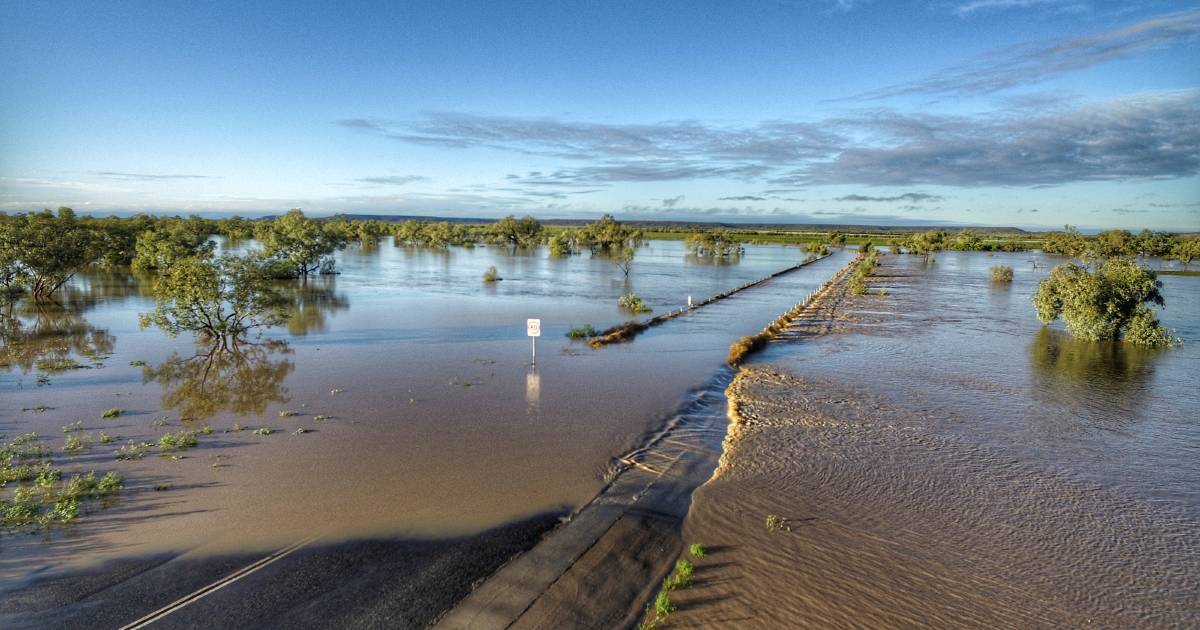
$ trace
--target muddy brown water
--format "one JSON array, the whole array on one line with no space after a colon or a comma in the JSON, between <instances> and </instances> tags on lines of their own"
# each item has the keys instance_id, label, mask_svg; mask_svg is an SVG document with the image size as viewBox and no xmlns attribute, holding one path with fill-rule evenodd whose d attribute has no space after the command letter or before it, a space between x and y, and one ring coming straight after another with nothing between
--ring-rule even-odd
<instances>
[{"instance_id":1,"label":"muddy brown water","mask_svg":"<svg viewBox=\"0 0 1200 630\"><path fill-rule=\"evenodd\" d=\"M579 256L553 261L542 251L521 254L494 247L452 248L444 252L392 247L386 240L376 248L347 250L338 256L341 275L285 285L295 304L291 321L263 337L285 343L247 347L244 360L199 357L192 339L137 328L137 315L152 309L145 283L128 273L81 273L53 307L19 303L4 311L5 333L0 382L0 433L8 437L35 430L58 450L63 426L79 421L95 441L102 431L115 438L73 457L57 453L54 460L68 470L118 471L127 486L113 506L91 510L70 526L40 534L0 536L0 578L11 585L30 575L80 567L108 559L182 550L201 556L277 548L314 534L328 541L384 536L441 537L467 535L527 516L578 507L601 489L617 457L631 449L712 379L732 339L755 331L841 267L851 254L839 254L651 330L631 343L594 351L563 337L569 327L591 323L598 329L628 318L616 308L617 296L633 291L659 313L765 276L804 258L798 247L753 246L734 264L710 264L686 257L680 242L652 242L640 251L628 279L608 260ZM116 461L112 451L129 440L156 442L165 431L212 428L181 460L151 454L137 461ZM542 318L536 369L531 368L525 318ZM57 372L39 368L38 360L69 358L89 367ZM489 287L480 277L493 264L505 280ZM124 409L117 419L101 419L104 409ZM252 433L261 426L277 430L267 437Z\"/></svg>"},{"instance_id":2,"label":"muddy brown water","mask_svg":"<svg viewBox=\"0 0 1200 630\"><path fill-rule=\"evenodd\" d=\"M1200 282L1186 277L1163 277L1167 306L1160 318L1185 341L1181 348L1148 352L1115 344L1074 342L1057 326L1042 328L1027 299L1055 259L1034 254L992 255L946 253L928 267L914 257L888 257L872 287L888 288L888 298L850 298L835 322L805 322L755 357L738 385L745 425L734 430L722 469L696 494L684 541L708 544L714 552L697 562L696 586L675 595L674 627L1193 627L1200 623L1200 463ZM988 267L1008 264L1017 271L1012 286L991 284ZM781 529L767 530L767 514L783 519Z\"/></svg>"}]
</instances>

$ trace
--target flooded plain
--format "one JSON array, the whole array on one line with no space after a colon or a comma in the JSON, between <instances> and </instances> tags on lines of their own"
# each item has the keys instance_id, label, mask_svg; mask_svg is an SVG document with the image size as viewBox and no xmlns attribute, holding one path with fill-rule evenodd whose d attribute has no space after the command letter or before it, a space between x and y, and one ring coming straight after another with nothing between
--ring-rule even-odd
<instances>
[{"instance_id":1,"label":"flooded plain","mask_svg":"<svg viewBox=\"0 0 1200 630\"><path fill-rule=\"evenodd\" d=\"M1028 298L1058 259L1034 254L942 253L931 266L912 256L886 256L870 287L888 291L888 297L847 295L824 316L795 325L754 359L733 386L741 422L731 432L721 469L697 494L686 530L687 539L715 547L711 557L697 561L697 587L679 594L673 625L692 627L722 623L744 627L1194 627L1200 619L1200 533L1200 284L1195 277L1164 276L1162 321L1185 343L1179 348L1153 350L1071 340L1057 324L1046 329L1036 319ZM1001 263L1015 268L1014 284L992 284L988 268Z\"/></svg>"},{"instance_id":2,"label":"flooded plain","mask_svg":"<svg viewBox=\"0 0 1200 630\"><path fill-rule=\"evenodd\" d=\"M592 323L598 330L630 318L615 305L620 294L636 291L658 314L794 265L805 255L796 247L752 246L733 264L713 264L687 257L681 243L655 241L640 249L629 277L604 258L549 259L544 251L512 252L495 246L434 251L393 246L385 239L376 248L352 248L338 255L339 274L284 285L293 302L293 317L238 357L210 356L189 337L170 339L154 329L138 329L138 314L153 309L147 286L129 273L81 273L52 306L18 303L5 311L5 345L0 366L0 430L7 438L35 430L59 450L64 427L78 422L92 445L79 454L54 458L68 470L118 471L127 484L115 504L86 513L75 524L37 535L6 535L0 542L0 577L5 580L122 557L168 550L206 554L277 548L316 534L329 542L368 536L460 537L535 514L570 511L595 496L613 469L613 460L634 447L718 371L731 341L756 330L832 275L852 254L843 252L655 328L630 343L595 351L564 336L569 327ZM117 462L113 451L130 441L156 442L162 434L183 429L202 431L198 446L177 457L160 457L154 448L142 459ZM543 319L534 368L525 319ZM480 277L492 265L505 280L488 286ZM110 407L123 410L117 418L101 418ZM72 360L82 367L57 370Z\"/></svg>"}]
</instances>

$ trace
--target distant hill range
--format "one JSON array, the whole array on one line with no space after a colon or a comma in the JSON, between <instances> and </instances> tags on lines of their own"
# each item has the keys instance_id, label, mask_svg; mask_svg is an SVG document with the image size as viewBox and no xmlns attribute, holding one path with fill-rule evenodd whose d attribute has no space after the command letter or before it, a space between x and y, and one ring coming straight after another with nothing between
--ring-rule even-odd
<instances>
[{"instance_id":1,"label":"distant hill range","mask_svg":"<svg viewBox=\"0 0 1200 630\"><path fill-rule=\"evenodd\" d=\"M894 233L905 234L939 229L954 232L966 229L982 234L1009 235L1036 234L1027 230L1013 227L946 225L895 226L840 224L753 223L650 220L622 220L621 223L647 229L670 231L687 231L719 228L740 231L830 232L882 234ZM448 217L404 215L342 214L338 215L353 220L379 220L387 222L401 222L409 220L469 224L484 224L493 223L498 219L462 217ZM545 226L581 226L591 223L596 219L551 219L538 219Z\"/></svg>"}]
</instances>

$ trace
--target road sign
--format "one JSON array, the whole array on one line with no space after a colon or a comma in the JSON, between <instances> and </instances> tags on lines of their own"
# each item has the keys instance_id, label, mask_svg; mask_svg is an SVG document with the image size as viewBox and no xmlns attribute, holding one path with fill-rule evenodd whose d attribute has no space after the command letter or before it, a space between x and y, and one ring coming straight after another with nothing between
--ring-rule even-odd
<instances>
[{"instance_id":1,"label":"road sign","mask_svg":"<svg viewBox=\"0 0 1200 630\"><path fill-rule=\"evenodd\" d=\"M540 337L540 326L541 324L540 319L527 319L527 335L531 337Z\"/></svg>"}]
</instances>

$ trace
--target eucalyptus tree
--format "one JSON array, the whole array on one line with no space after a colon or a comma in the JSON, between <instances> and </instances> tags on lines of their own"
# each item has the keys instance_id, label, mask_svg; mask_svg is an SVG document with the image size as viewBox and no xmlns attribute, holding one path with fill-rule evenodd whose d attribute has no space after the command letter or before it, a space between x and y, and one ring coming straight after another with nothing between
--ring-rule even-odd
<instances>
[{"instance_id":1,"label":"eucalyptus tree","mask_svg":"<svg viewBox=\"0 0 1200 630\"><path fill-rule=\"evenodd\" d=\"M1094 272L1084 266L1068 263L1055 267L1048 278L1042 280L1031 299L1042 322L1047 324L1062 317L1071 336L1086 340L1122 339L1127 342L1147 346L1169 346L1176 343L1148 305L1162 306L1165 302L1161 292L1162 284L1153 272L1143 269L1128 258L1112 258L1098 262Z\"/></svg>"},{"instance_id":2,"label":"eucalyptus tree","mask_svg":"<svg viewBox=\"0 0 1200 630\"><path fill-rule=\"evenodd\" d=\"M275 291L269 266L265 260L254 256L238 256L226 254L215 259L187 258L179 260L155 280L153 290L156 302L154 312L140 314L139 323L143 329L154 325L172 338L183 332L192 332L221 351L237 350L251 332L287 322L287 302Z\"/></svg>"},{"instance_id":3,"label":"eucalyptus tree","mask_svg":"<svg viewBox=\"0 0 1200 630\"><path fill-rule=\"evenodd\" d=\"M1171 247L1169 257L1174 260L1178 261L1186 267L1190 265L1193 261L1200 258L1200 237L1178 239Z\"/></svg>"},{"instance_id":4,"label":"eucalyptus tree","mask_svg":"<svg viewBox=\"0 0 1200 630\"><path fill-rule=\"evenodd\" d=\"M931 230L914 234L907 242L909 253L922 256L925 262L929 262L936 252L945 249L948 236L945 231Z\"/></svg>"},{"instance_id":5,"label":"eucalyptus tree","mask_svg":"<svg viewBox=\"0 0 1200 630\"><path fill-rule=\"evenodd\" d=\"M701 257L713 257L724 258L741 256L745 250L740 241L728 230L720 229L694 232L685 239L684 244L689 253Z\"/></svg>"},{"instance_id":6,"label":"eucalyptus tree","mask_svg":"<svg viewBox=\"0 0 1200 630\"><path fill-rule=\"evenodd\" d=\"M9 278L7 287L26 286L37 300L47 299L80 270L98 259L99 245L95 232L82 224L70 208L62 207L56 212L46 210L16 215L0 223L0 271Z\"/></svg>"}]
</instances>

